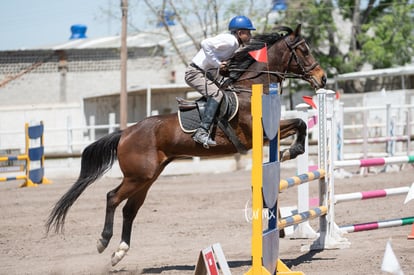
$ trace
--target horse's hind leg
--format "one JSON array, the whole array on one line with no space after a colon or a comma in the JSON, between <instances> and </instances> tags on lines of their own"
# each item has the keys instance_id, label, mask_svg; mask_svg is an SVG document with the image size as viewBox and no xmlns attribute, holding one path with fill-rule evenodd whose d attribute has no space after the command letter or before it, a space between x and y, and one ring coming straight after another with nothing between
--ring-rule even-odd
<instances>
[{"instance_id":1,"label":"horse's hind leg","mask_svg":"<svg viewBox=\"0 0 414 275\"><path fill-rule=\"evenodd\" d=\"M121 241L117 251L113 253L111 261L113 267L115 265L122 260L128 250L129 250L131 237L132 227L133 222L136 216L138 211L143 204L150 186L149 184L143 188L136 193L131 197L129 198L127 202L123 208L123 223Z\"/></svg>"},{"instance_id":2,"label":"horse's hind leg","mask_svg":"<svg viewBox=\"0 0 414 275\"><path fill-rule=\"evenodd\" d=\"M107 193L107 199L106 210L104 227L102 232L101 237L97 242L97 249L99 253L101 253L105 250L108 245L113 234L113 230L114 216L116 208L119 204L121 201L115 199L117 191L118 191L122 184L121 182L121 185L116 188L113 190Z\"/></svg>"},{"instance_id":3,"label":"horse's hind leg","mask_svg":"<svg viewBox=\"0 0 414 275\"><path fill-rule=\"evenodd\" d=\"M107 193L107 199L105 219L104 227L102 232L101 237L97 242L97 249L100 254L105 250L109 243L112 237L113 233L114 214L117 207L121 202L133 194L137 191L136 188L140 185L133 183L131 184L128 179L124 178L122 182L118 187L111 191Z\"/></svg>"}]
</instances>

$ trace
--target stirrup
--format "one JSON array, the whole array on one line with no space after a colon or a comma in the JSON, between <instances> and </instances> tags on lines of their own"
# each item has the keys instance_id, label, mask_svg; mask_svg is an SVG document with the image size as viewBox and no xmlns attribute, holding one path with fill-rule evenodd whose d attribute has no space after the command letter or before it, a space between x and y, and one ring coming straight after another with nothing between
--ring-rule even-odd
<instances>
[{"instance_id":1,"label":"stirrup","mask_svg":"<svg viewBox=\"0 0 414 275\"><path fill-rule=\"evenodd\" d=\"M199 127L192 137L194 141L200 144L202 144L205 149L209 149L210 146L214 147L215 146L218 144L213 140L211 138L208 132L204 129Z\"/></svg>"}]
</instances>

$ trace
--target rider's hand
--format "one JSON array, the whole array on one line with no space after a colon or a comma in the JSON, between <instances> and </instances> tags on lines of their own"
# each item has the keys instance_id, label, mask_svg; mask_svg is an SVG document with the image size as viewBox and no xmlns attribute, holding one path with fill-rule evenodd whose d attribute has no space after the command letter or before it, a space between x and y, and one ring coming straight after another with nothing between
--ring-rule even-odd
<instances>
[{"instance_id":1,"label":"rider's hand","mask_svg":"<svg viewBox=\"0 0 414 275\"><path fill-rule=\"evenodd\" d=\"M219 71L222 76L228 77L230 72L229 71L227 65L228 65L226 61L224 61L220 63L220 66Z\"/></svg>"},{"instance_id":2,"label":"rider's hand","mask_svg":"<svg viewBox=\"0 0 414 275\"><path fill-rule=\"evenodd\" d=\"M220 64L220 69L223 69L227 67L227 61L222 61Z\"/></svg>"}]
</instances>

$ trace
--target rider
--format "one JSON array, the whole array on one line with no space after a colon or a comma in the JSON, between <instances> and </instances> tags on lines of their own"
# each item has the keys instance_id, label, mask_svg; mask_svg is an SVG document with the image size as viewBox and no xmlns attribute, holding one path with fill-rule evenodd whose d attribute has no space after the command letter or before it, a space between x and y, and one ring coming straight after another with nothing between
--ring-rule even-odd
<instances>
[{"instance_id":1,"label":"rider","mask_svg":"<svg viewBox=\"0 0 414 275\"><path fill-rule=\"evenodd\" d=\"M230 59L238 48L251 40L251 30L256 30L248 17L244 16L235 16L230 20L228 28L230 32L217 35L217 36L205 39L201 43L201 48L192 60L185 73L185 80L188 85L196 90L201 94L207 98L207 104L199 127L193 135L193 140L201 144L206 148L210 146L216 146L216 142L210 138L210 129L219 105L223 96L222 92L216 84L212 80L207 77L207 73L213 70L217 71L220 68L226 66L226 60Z\"/></svg>"}]
</instances>

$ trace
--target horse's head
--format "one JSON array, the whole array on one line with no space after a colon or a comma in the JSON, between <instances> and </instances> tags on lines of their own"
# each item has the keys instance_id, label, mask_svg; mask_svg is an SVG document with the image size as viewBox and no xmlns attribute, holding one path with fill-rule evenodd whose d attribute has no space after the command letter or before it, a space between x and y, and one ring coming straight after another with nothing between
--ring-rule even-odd
<instances>
[{"instance_id":1,"label":"horse's head","mask_svg":"<svg viewBox=\"0 0 414 275\"><path fill-rule=\"evenodd\" d=\"M301 35L301 25L298 25L295 31L287 27L279 27L275 33L258 35L253 38L250 44L245 47L235 54L235 56L231 59L229 67L229 76L233 81L241 84L250 85L253 83L268 83L270 78L270 82L281 82L286 78L300 78L310 83L311 86L316 89L324 87L327 79L324 71L320 66L311 53L309 46ZM267 45L268 64L256 62L248 53L262 48Z\"/></svg>"},{"instance_id":2,"label":"horse's head","mask_svg":"<svg viewBox=\"0 0 414 275\"><path fill-rule=\"evenodd\" d=\"M301 25L298 25L295 31L290 31L283 39L283 43L275 43L269 50L269 68L280 66L281 62L285 67L285 72L292 73L298 77L303 79L308 82L315 89L324 87L327 81L325 72L314 58L308 45L305 40L301 35ZM282 63L278 58L281 53L277 53L282 47L286 47L287 51L285 50L282 56ZM271 58L270 55L275 55L275 58Z\"/></svg>"}]
</instances>

